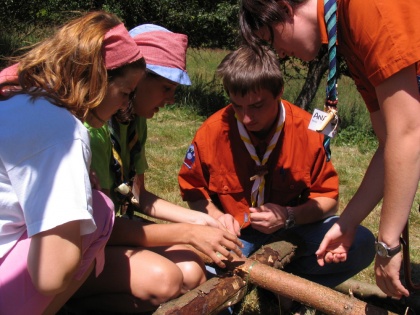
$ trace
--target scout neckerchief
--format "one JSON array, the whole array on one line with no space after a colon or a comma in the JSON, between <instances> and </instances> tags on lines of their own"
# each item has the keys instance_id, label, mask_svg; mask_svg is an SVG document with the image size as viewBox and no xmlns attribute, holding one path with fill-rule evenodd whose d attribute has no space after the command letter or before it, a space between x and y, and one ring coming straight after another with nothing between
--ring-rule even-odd
<instances>
[{"instance_id":1,"label":"scout neckerchief","mask_svg":"<svg viewBox=\"0 0 420 315\"><path fill-rule=\"evenodd\" d=\"M132 180L135 175L135 168L134 163L135 159L135 155L139 153L141 148L138 139L138 135L136 129L136 124L134 120L129 122L127 129L127 137L126 141L130 159L129 165L124 165L124 161L122 159L122 150L121 137L120 124L115 117L112 117L108 123L112 145L112 150L111 169L114 173L116 192L118 201L122 205L129 203L131 200Z\"/></svg>"},{"instance_id":2,"label":"scout neckerchief","mask_svg":"<svg viewBox=\"0 0 420 315\"><path fill-rule=\"evenodd\" d=\"M266 149L261 162L259 158L247 132L243 124L237 118L237 124L241 139L242 139L251 157L256 163L257 174L251 177L250 180L254 180L251 193L251 203L252 207L257 206L261 206L264 202L264 197L265 175L267 172L266 167L264 167L268 160L271 153L276 145L284 125L285 117L286 116L281 114L285 112L283 104L279 100L279 113L275 132L269 144Z\"/></svg>"},{"instance_id":3,"label":"scout neckerchief","mask_svg":"<svg viewBox=\"0 0 420 315\"><path fill-rule=\"evenodd\" d=\"M338 102L337 89L337 63L336 52L337 30L337 18L336 14L337 10L337 4L336 0L324 0L324 13L325 21L327 26L328 40L329 73L328 71L326 94L326 101L324 106L326 111L334 116L334 118L336 121L336 128L338 124L337 106ZM325 135L324 142L324 148L326 152L327 157L327 161L329 161L331 157L330 142L330 137Z\"/></svg>"}]
</instances>

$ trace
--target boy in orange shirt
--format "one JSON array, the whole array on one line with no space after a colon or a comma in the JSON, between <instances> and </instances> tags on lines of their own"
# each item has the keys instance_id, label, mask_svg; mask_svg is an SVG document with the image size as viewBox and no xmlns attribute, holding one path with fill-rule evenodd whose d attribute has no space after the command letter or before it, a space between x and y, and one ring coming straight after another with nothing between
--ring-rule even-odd
<instances>
[{"instance_id":1,"label":"boy in orange shirt","mask_svg":"<svg viewBox=\"0 0 420 315\"><path fill-rule=\"evenodd\" d=\"M327 286L333 287L351 277L369 265L374 258L374 237L369 230L361 226L357 228L356 239L351 248L351 259L341 264L333 264L322 267L317 264L315 252L328 229L339 219L336 215L338 201L338 176L331 162L327 160L323 144L323 136L315 131L308 130L311 114L282 99L283 81L278 61L274 53L267 49L262 59L249 47L243 46L227 56L218 67L217 72L232 103L209 117L198 130L188 150L179 174L179 182L183 198L191 208L205 212L221 222L225 228L239 237L244 245L242 252L247 256L290 228L306 242L305 252L284 269L289 272Z\"/></svg>"}]
</instances>

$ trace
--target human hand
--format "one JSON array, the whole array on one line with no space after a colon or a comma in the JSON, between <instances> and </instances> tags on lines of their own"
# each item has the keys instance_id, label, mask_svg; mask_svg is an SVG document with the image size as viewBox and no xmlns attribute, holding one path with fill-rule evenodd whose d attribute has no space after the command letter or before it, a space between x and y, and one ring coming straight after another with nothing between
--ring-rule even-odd
<instances>
[{"instance_id":1,"label":"human hand","mask_svg":"<svg viewBox=\"0 0 420 315\"><path fill-rule=\"evenodd\" d=\"M240 236L240 230L241 228L239 223L232 215L228 214L223 214L217 218L218 222L222 225L222 229L224 229L235 235Z\"/></svg>"},{"instance_id":2,"label":"human hand","mask_svg":"<svg viewBox=\"0 0 420 315\"><path fill-rule=\"evenodd\" d=\"M255 229L261 232L266 234L270 234L276 231L285 226L285 223L287 219L287 211L286 207L271 203L267 203L257 208L250 208L251 226Z\"/></svg>"},{"instance_id":3,"label":"human hand","mask_svg":"<svg viewBox=\"0 0 420 315\"><path fill-rule=\"evenodd\" d=\"M210 257L220 268L225 268L226 266L223 260L232 260L235 254L240 257L243 257L241 250L243 246L239 239L233 234L225 230L207 226L192 225L192 235L195 235L190 239L190 244L198 250Z\"/></svg>"},{"instance_id":4,"label":"human hand","mask_svg":"<svg viewBox=\"0 0 420 315\"><path fill-rule=\"evenodd\" d=\"M343 232L342 228L338 222L336 222L325 235L318 249L315 253L317 257L318 264L323 267L325 263L337 263L346 261L348 252L350 248L354 238L354 231Z\"/></svg>"},{"instance_id":5,"label":"human hand","mask_svg":"<svg viewBox=\"0 0 420 315\"><path fill-rule=\"evenodd\" d=\"M403 296L409 296L409 292L402 284L400 280L400 271L402 260L402 255L403 254L399 253L394 256L389 258L387 257L376 256L375 265L376 282L379 288L386 294L391 297L399 299Z\"/></svg>"},{"instance_id":6,"label":"human hand","mask_svg":"<svg viewBox=\"0 0 420 315\"><path fill-rule=\"evenodd\" d=\"M220 222L214 218L207 214L199 211L193 211L194 215L191 219L191 221L190 223L194 224L205 225L214 227L219 228L224 228Z\"/></svg>"}]
</instances>

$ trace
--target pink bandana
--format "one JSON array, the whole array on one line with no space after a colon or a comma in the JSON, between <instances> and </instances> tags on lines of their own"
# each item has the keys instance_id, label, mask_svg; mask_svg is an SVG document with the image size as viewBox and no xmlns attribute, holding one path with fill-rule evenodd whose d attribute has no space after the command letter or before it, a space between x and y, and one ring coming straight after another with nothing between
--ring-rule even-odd
<instances>
[{"instance_id":1,"label":"pink bandana","mask_svg":"<svg viewBox=\"0 0 420 315\"><path fill-rule=\"evenodd\" d=\"M186 69L186 51L188 43L188 37L183 34L169 32L155 31L149 31L151 32L144 33L134 36L134 40L141 48L147 64L166 66L166 67L182 69L184 72Z\"/></svg>"},{"instance_id":2,"label":"pink bandana","mask_svg":"<svg viewBox=\"0 0 420 315\"><path fill-rule=\"evenodd\" d=\"M143 57L140 49L129 34L122 23L107 32L104 38L103 47L106 69L113 69L128 63L133 62ZM4 69L0 73L0 84L9 81L18 84L18 65L17 63Z\"/></svg>"},{"instance_id":3,"label":"pink bandana","mask_svg":"<svg viewBox=\"0 0 420 315\"><path fill-rule=\"evenodd\" d=\"M18 84L18 74L17 76L18 70L18 63L17 63L4 69L0 72L0 84L5 82L7 81L12 82Z\"/></svg>"},{"instance_id":4,"label":"pink bandana","mask_svg":"<svg viewBox=\"0 0 420 315\"><path fill-rule=\"evenodd\" d=\"M123 23L121 23L107 32L104 38L103 47L103 53L105 61L106 68L109 70L117 68L124 65L138 60L143 57L140 49L131 37L128 32Z\"/></svg>"}]
</instances>

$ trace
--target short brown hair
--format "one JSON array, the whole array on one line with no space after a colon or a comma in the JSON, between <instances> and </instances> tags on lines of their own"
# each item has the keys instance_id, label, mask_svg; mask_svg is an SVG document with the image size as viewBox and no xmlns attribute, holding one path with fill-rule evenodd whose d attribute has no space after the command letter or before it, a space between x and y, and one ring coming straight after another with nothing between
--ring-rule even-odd
<instances>
[{"instance_id":1,"label":"short brown hair","mask_svg":"<svg viewBox=\"0 0 420 315\"><path fill-rule=\"evenodd\" d=\"M256 92L262 89L269 90L276 98L282 91L284 86L284 82L280 67L279 61L276 54L272 50L267 47L262 48L262 54L258 54L249 46L244 45L227 55L222 61L218 67L216 73L222 80L225 91L229 94L231 93L244 95L252 91Z\"/></svg>"}]
</instances>

